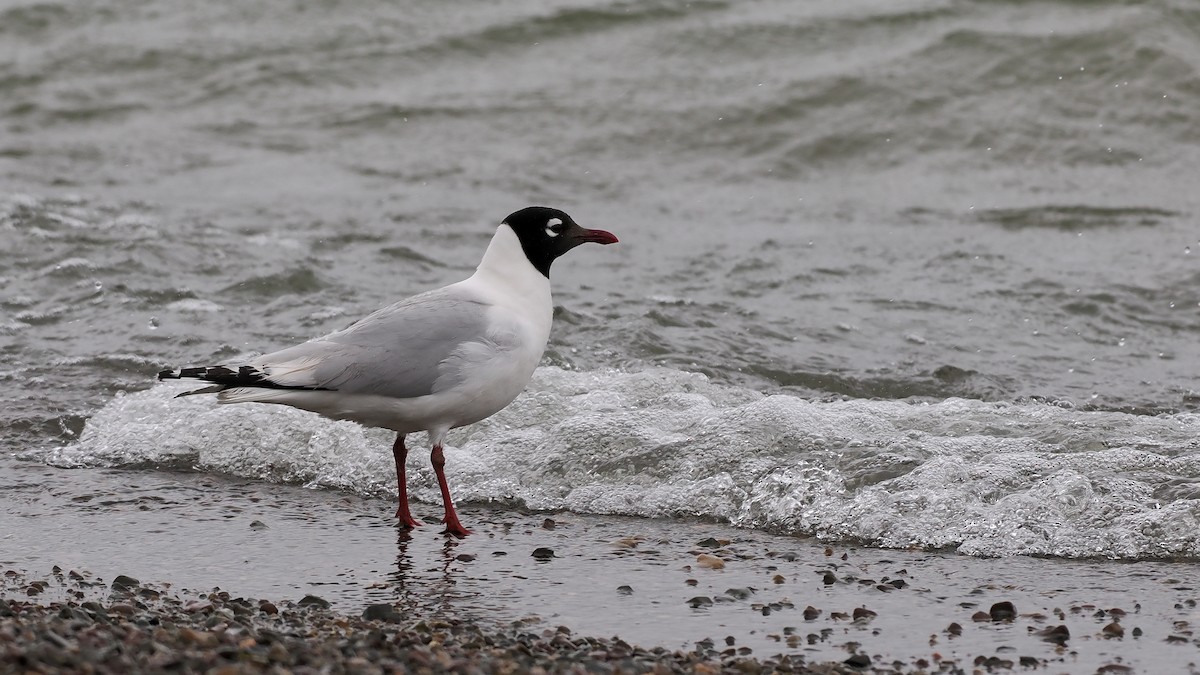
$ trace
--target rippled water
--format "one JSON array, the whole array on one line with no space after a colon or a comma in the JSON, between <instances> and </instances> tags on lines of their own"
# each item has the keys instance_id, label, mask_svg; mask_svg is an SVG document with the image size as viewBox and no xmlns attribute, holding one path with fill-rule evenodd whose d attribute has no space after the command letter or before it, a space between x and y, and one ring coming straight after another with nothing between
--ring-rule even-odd
<instances>
[{"instance_id":1,"label":"rippled water","mask_svg":"<svg viewBox=\"0 0 1200 675\"><path fill-rule=\"evenodd\" d=\"M384 436L294 412L169 399L176 389L152 383L157 369L276 349L343 326L388 301L469 275L499 218L531 202L563 207L584 225L614 230L622 245L576 252L555 267L556 322L545 366L513 409L456 436L448 465L460 499L587 512L723 519L742 526L889 546L950 547L966 553L1151 558L1200 556L1200 456L1195 439L1200 358L1200 248L1194 168L1200 165L1200 11L1191 3L856 2L852 3L512 3L415 7L110 1L93 3L11 2L0 11L0 367L8 461L213 471L386 497L392 489ZM437 501L425 466L416 496Z\"/></svg>"}]
</instances>

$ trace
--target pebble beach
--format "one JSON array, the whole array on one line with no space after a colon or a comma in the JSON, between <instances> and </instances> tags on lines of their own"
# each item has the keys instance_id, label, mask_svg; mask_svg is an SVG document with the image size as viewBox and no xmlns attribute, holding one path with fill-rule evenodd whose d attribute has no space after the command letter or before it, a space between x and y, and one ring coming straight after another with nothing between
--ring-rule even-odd
<instances>
[{"instance_id":1,"label":"pebble beach","mask_svg":"<svg viewBox=\"0 0 1200 675\"><path fill-rule=\"evenodd\" d=\"M689 652L633 646L623 640L576 636L565 626L537 631L486 628L472 621L444 618L413 621L388 604L369 605L357 618L329 609L329 602L311 594L298 602L246 599L218 589L195 595L179 595L120 575L109 584L88 574L54 568L48 580L30 580L15 570L4 570L4 601L0 603L0 670L23 673L72 673L199 672L232 675L239 673L348 673L361 674L406 672L517 673L534 672L577 673L748 673L771 672L824 673L861 672L847 664L805 664L803 658L753 659L705 648Z\"/></svg>"},{"instance_id":2,"label":"pebble beach","mask_svg":"<svg viewBox=\"0 0 1200 675\"><path fill-rule=\"evenodd\" d=\"M380 500L331 499L298 529L281 513L298 488L267 486L247 496L256 509L224 520L210 542L176 543L178 558L137 555L86 569L54 564L30 544L21 563L0 560L0 672L366 673L391 672L983 673L1028 669L1056 673L1188 672L1200 657L1200 642L1193 634L1200 594L1188 581L1188 563L980 559L949 553L862 548L740 530L712 523L518 512L468 506L463 511L477 532L463 541L444 538L432 525L388 538L390 509ZM154 511L125 506L77 526L105 530L92 536L122 540L143 529ZM300 556L281 554L278 541L302 537L310 526L327 532ZM75 512L49 524L66 537ZM417 516L429 520L436 506L419 505ZM223 577L220 588L198 584ZM277 505L255 501L273 495Z\"/></svg>"}]
</instances>

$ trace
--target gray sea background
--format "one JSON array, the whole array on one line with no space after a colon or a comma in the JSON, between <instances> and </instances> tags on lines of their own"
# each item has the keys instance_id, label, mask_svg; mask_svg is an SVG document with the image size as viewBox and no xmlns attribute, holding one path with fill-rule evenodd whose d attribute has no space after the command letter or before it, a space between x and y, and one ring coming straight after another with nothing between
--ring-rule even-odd
<instances>
[{"instance_id":1,"label":"gray sea background","mask_svg":"<svg viewBox=\"0 0 1200 675\"><path fill-rule=\"evenodd\" d=\"M549 204L621 237L620 246L583 248L554 265L555 326L544 362L523 397L490 420L452 433L446 472L467 518L636 516L656 531L723 526L778 541L933 553L973 569L991 559L1073 575L1084 564L1114 575L1125 565L1157 564L1194 579L1200 548L1200 9L1195 2L882 1L357 3L7 0L0 15L0 561L34 568L70 564L265 591L328 577L356 547L338 537L341 519L367 519L391 554L378 568L395 567L396 536L387 529L395 488L388 434L272 406L222 406L155 381L157 370L271 351L342 327L384 304L470 275L499 219L526 204ZM411 492L432 516L440 501L431 468L414 452ZM271 563L254 558L277 544L287 548ZM254 537L290 536L254 550ZM513 592L511 615L528 610Z\"/></svg>"}]
</instances>

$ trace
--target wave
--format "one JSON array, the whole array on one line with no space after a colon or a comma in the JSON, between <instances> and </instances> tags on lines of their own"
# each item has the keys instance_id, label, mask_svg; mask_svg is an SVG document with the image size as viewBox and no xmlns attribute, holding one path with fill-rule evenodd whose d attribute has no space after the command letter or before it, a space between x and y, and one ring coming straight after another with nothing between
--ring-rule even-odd
<instances>
[{"instance_id":1,"label":"wave","mask_svg":"<svg viewBox=\"0 0 1200 675\"><path fill-rule=\"evenodd\" d=\"M826 402L714 384L703 375L664 368L583 372L543 366L526 393L500 414L452 434L446 468L458 499L520 508L663 518L702 518L785 534L895 548L951 549L977 556L1033 555L1129 559L1200 558L1200 415L1141 416L1044 404L950 399L938 402L859 400ZM117 467L207 471L386 498L396 495L389 433L327 420L293 409L258 405L222 406L201 398L175 399L176 387L163 385L116 398L89 420L77 444L30 454L59 467ZM417 500L439 503L433 472L418 452L412 454L409 491Z\"/></svg>"}]
</instances>

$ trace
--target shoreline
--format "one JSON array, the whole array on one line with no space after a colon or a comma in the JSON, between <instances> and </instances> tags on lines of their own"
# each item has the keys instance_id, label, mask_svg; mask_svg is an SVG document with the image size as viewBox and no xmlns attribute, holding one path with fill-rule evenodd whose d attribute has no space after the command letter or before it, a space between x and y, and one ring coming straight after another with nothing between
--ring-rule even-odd
<instances>
[{"instance_id":1,"label":"shoreline","mask_svg":"<svg viewBox=\"0 0 1200 675\"><path fill-rule=\"evenodd\" d=\"M234 673L527 672L570 672L739 673L782 672L836 674L864 671L839 663L805 665L803 657L785 655L761 660L737 654L737 649L699 649L690 652L634 646L621 639L578 636L564 626L533 631L483 626L476 621L447 617L416 619L402 616L391 603L367 605L361 617L340 613L318 596L307 596L298 602L239 598L219 589L193 595L119 576L109 584L89 574L55 568L49 579L32 580L16 570L0 569L0 669L31 673L127 673L164 671Z\"/></svg>"},{"instance_id":2,"label":"shoreline","mask_svg":"<svg viewBox=\"0 0 1200 675\"><path fill-rule=\"evenodd\" d=\"M44 624L58 615L42 606L52 602L109 602L110 580L125 575L156 583L142 588L191 601L219 586L233 597L269 598L280 611L314 595L330 603L325 623L356 625L368 606L390 604L409 626L438 619L509 640L522 634L553 642L561 625L575 642L582 636L607 636L595 644L639 645L649 654L703 652L764 663L776 655L841 669L852 655L871 664L865 672L903 672L1032 666L1055 672L1186 672L1200 657L1194 626L1200 625L1200 590L1189 584L1195 563L974 557L947 552L862 548L686 520L517 512L467 503L459 511L476 533L464 540L447 539L436 531L437 505L415 504L415 516L428 523L410 534L396 529L392 501L207 474L108 470L69 471L21 462L6 475L13 488L0 506L0 574L0 600L34 604L21 610ZM87 582L70 596L52 571L57 564L67 584ZM1011 602L1011 616L994 619L991 609ZM46 587L30 596L26 585L41 581ZM32 642L54 645L56 638L42 635Z\"/></svg>"}]
</instances>

